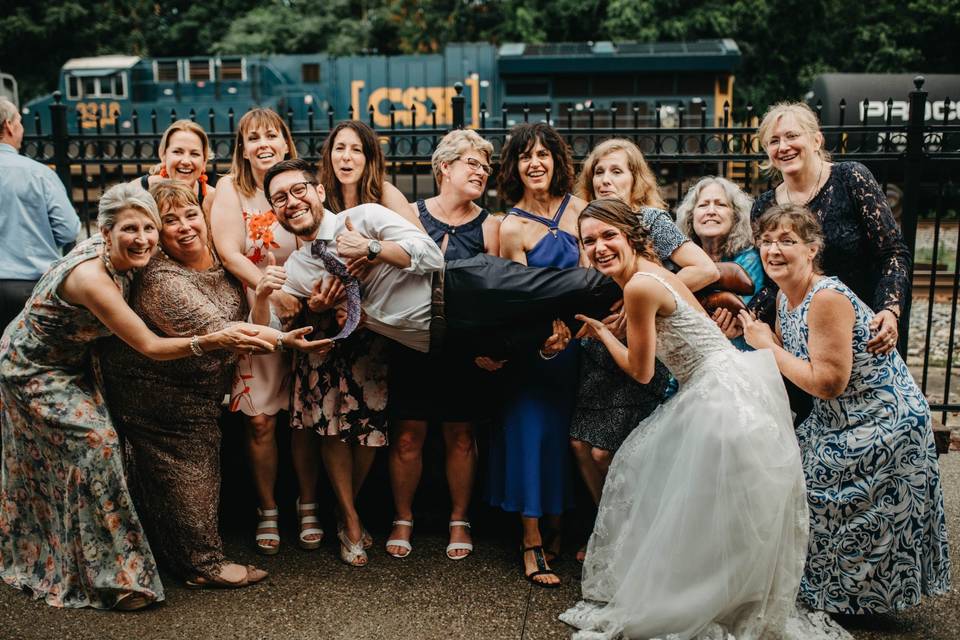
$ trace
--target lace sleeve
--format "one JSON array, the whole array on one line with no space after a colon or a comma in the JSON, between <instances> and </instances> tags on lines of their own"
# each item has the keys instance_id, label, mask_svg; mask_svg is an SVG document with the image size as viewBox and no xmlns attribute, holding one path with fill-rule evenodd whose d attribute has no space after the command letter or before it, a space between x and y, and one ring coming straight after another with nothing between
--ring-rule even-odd
<instances>
[{"instance_id":1,"label":"lace sleeve","mask_svg":"<svg viewBox=\"0 0 960 640\"><path fill-rule=\"evenodd\" d=\"M770 278L764 278L764 284L755 294L748 304L748 309L760 319L772 327L774 327L776 319L776 298L778 287ZM759 218L774 202L774 191L770 190L760 195L754 202L751 212L751 221L755 223Z\"/></svg>"},{"instance_id":2,"label":"lace sleeve","mask_svg":"<svg viewBox=\"0 0 960 640\"><path fill-rule=\"evenodd\" d=\"M138 311L144 316L160 331L167 336L180 337L196 335L203 335L219 330L232 323L232 319L224 316L223 310L200 291L185 273L179 269L157 268L145 273L139 290Z\"/></svg>"},{"instance_id":3,"label":"lace sleeve","mask_svg":"<svg viewBox=\"0 0 960 640\"><path fill-rule=\"evenodd\" d=\"M869 170L863 164L851 162L848 177L848 185L854 205L857 209L854 214L861 219L867 241L876 259L880 275L872 304L875 311L894 307L900 314L909 291L910 283L909 276L911 259L900 230L892 214L883 191Z\"/></svg>"}]
</instances>

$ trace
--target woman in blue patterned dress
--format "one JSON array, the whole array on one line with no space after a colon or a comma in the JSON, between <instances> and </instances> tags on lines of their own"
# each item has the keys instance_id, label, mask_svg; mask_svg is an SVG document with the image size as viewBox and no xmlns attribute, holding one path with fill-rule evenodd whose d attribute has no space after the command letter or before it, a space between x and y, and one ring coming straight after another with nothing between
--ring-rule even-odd
<instances>
[{"instance_id":1,"label":"woman in blue patterned dress","mask_svg":"<svg viewBox=\"0 0 960 640\"><path fill-rule=\"evenodd\" d=\"M719 281L697 293L703 306L736 347L741 350L750 350L742 335L742 329L736 316L764 286L765 279L759 253L753 244L751 221L752 198L729 180L716 176L705 176L689 189L676 211L677 225L682 232L703 249L721 271Z\"/></svg>"},{"instance_id":2,"label":"woman in blue patterned dress","mask_svg":"<svg viewBox=\"0 0 960 640\"><path fill-rule=\"evenodd\" d=\"M771 348L783 375L814 397L812 411L797 429L807 487L811 529L806 567L799 594L801 601L816 609L848 614L896 612L917 604L922 595L942 594L950 588L949 562L942 494L928 404L897 351L869 352L874 312L837 278L822 276L816 259L823 246L822 232L814 214L799 205L777 205L767 210L757 221L756 234L766 274L778 285L778 339L766 324L741 311L740 316L747 342L756 349Z\"/></svg>"},{"instance_id":3,"label":"woman in blue patterned dress","mask_svg":"<svg viewBox=\"0 0 960 640\"><path fill-rule=\"evenodd\" d=\"M91 344L113 333L150 358L167 361L221 348L250 353L270 350L272 344L256 337L257 329L244 323L194 338L161 338L152 333L126 303L131 272L148 264L158 241L159 218L155 201L137 185L124 184L111 189L101 198L98 222L101 233L81 243L43 276L21 314L8 326L0 343L0 428L4 450L0 494L0 575L7 584L25 590L53 606L137 609L164 598L152 553L130 498L122 470L118 439L104 400L99 372L91 358Z\"/></svg>"}]
</instances>

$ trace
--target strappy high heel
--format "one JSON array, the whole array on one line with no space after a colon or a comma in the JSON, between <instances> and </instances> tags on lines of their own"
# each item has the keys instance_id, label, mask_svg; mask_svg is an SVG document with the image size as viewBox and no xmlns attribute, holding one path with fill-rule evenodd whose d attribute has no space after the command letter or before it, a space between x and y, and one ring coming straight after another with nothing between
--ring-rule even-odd
<instances>
[{"instance_id":1,"label":"strappy high heel","mask_svg":"<svg viewBox=\"0 0 960 640\"><path fill-rule=\"evenodd\" d=\"M345 529L341 529L338 533L338 538L340 542L340 556L342 561L347 564L354 567L363 567L367 565L368 557L363 545L362 538L356 542L351 541Z\"/></svg>"}]
</instances>

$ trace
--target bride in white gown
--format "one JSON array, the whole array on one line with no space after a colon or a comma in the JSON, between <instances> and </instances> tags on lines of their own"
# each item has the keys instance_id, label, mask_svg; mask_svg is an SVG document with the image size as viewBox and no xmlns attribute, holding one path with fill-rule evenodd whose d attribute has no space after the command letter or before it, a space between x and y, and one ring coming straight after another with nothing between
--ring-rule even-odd
<instances>
[{"instance_id":1,"label":"bride in white gown","mask_svg":"<svg viewBox=\"0 0 960 640\"><path fill-rule=\"evenodd\" d=\"M581 240L593 265L623 287L629 350L599 321L583 317L585 334L602 341L621 368L643 384L653 373L656 355L680 382L680 391L639 425L620 447L609 470L584 565L581 602L559 617L581 631L574 638L729 638L842 638L850 636L822 614L797 614L794 603L804 566L808 524L804 481L786 393L774 360L768 350L741 354L725 338L681 281L661 266L648 245L634 213L617 199L593 201L580 215Z\"/></svg>"}]
</instances>

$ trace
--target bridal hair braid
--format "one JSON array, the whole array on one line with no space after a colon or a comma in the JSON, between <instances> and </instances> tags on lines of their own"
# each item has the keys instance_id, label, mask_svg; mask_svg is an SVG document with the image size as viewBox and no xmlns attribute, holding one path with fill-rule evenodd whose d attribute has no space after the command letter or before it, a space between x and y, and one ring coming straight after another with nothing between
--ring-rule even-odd
<instances>
[{"instance_id":1,"label":"bridal hair braid","mask_svg":"<svg viewBox=\"0 0 960 640\"><path fill-rule=\"evenodd\" d=\"M650 243L648 229L642 224L642 215L618 198L602 198L591 201L580 213L578 219L578 232L584 218L592 218L608 224L618 229L638 254L647 259L657 263L661 262Z\"/></svg>"}]
</instances>

